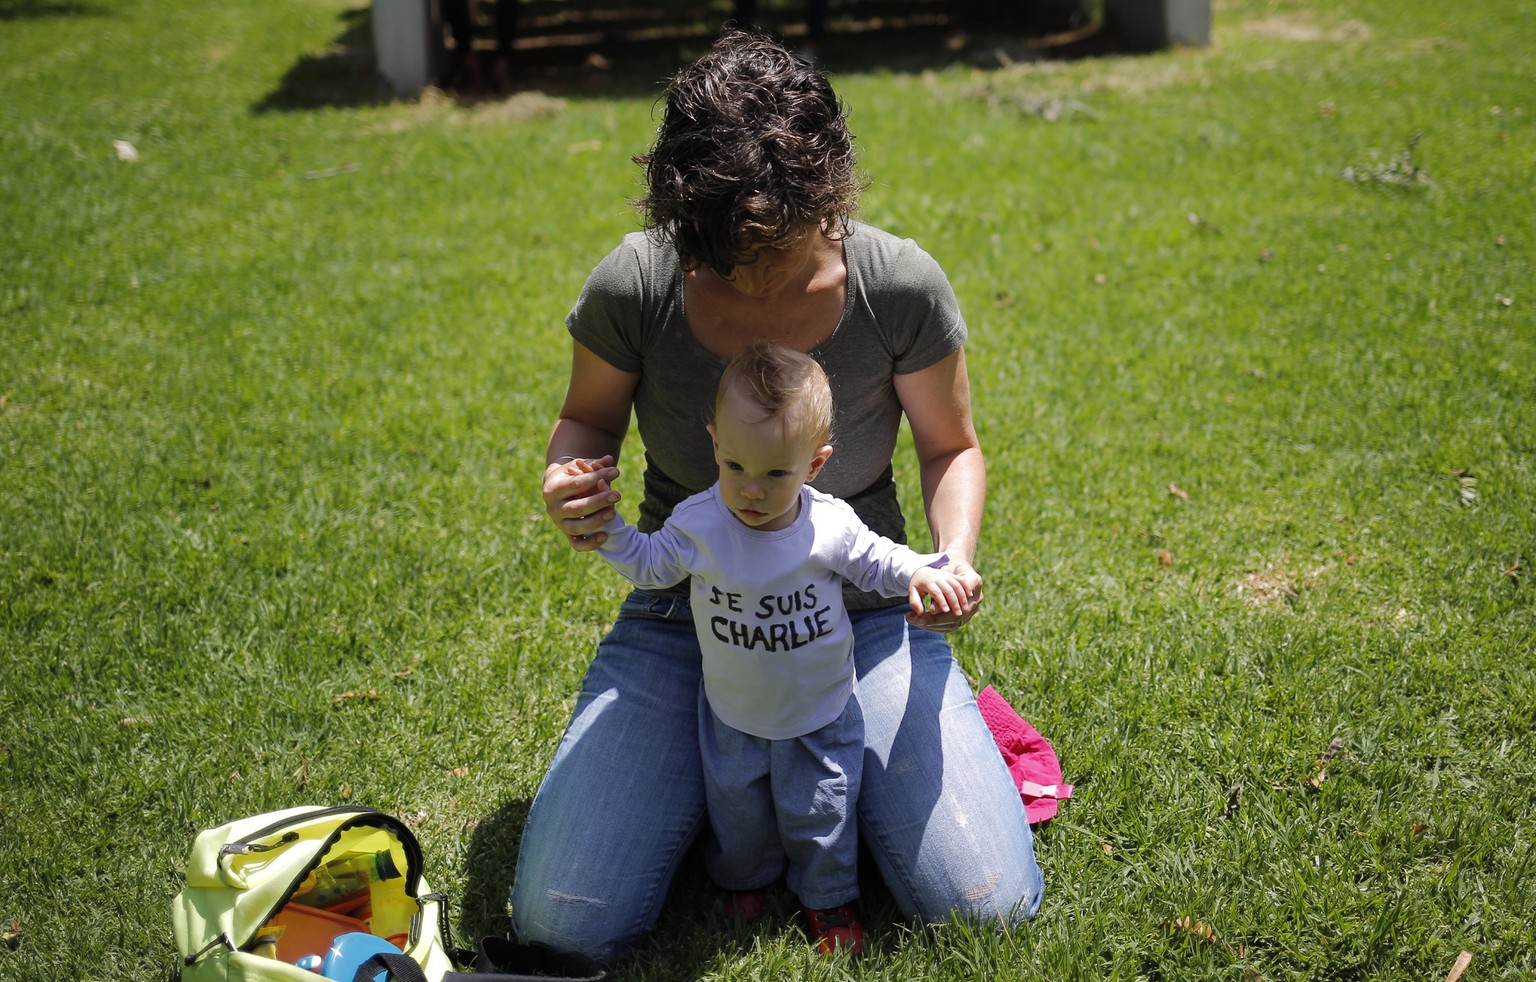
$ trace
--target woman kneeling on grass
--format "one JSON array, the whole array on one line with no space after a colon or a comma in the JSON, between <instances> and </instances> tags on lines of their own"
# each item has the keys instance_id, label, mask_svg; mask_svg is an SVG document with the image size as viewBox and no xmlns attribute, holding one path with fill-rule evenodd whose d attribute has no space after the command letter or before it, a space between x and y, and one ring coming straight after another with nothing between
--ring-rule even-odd
<instances>
[{"instance_id":1,"label":"woman kneeling on grass","mask_svg":"<svg viewBox=\"0 0 1536 982\"><path fill-rule=\"evenodd\" d=\"M903 412L911 425L934 551L947 553L974 600L958 610L912 613L905 603L845 588L865 731L862 790L856 805L861 837L903 913L919 921L1023 919L1037 911L1043 887L1022 802L944 636L975 616L983 579L972 567L985 495L984 462L973 429L963 347L967 332L952 290L936 262L913 243L851 220L858 188L853 149L841 106L824 76L769 39L733 32L672 80L657 141L647 156L646 232L629 234L593 271L567 321L575 352L568 392L548 444L543 494L549 516L578 552L599 548L618 501L616 461L633 411L647 452L637 527L656 532L679 502L711 486L718 476L706 424L725 363L759 340L771 340L815 357L831 381L841 448L816 476L819 490L847 499L866 526L898 542L906 541L891 462ZM631 592L589 668L570 723L528 814L512 893L513 927L521 940L606 960L622 955L654 925L681 858L707 824L698 740L701 657L685 583L670 590Z\"/></svg>"}]
</instances>

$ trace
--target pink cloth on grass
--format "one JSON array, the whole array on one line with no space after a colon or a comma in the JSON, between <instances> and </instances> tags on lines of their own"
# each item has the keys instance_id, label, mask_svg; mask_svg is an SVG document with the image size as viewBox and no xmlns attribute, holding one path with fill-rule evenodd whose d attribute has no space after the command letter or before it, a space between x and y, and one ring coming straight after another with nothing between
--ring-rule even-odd
<instances>
[{"instance_id":1,"label":"pink cloth on grass","mask_svg":"<svg viewBox=\"0 0 1536 982\"><path fill-rule=\"evenodd\" d=\"M1057 814L1059 801L1071 798L1072 785L1062 783L1063 774L1057 755L1047 740L1016 712L1012 706L989 685L977 697L977 703L984 720L992 733L1025 803L1026 814L1031 826L1053 818Z\"/></svg>"}]
</instances>

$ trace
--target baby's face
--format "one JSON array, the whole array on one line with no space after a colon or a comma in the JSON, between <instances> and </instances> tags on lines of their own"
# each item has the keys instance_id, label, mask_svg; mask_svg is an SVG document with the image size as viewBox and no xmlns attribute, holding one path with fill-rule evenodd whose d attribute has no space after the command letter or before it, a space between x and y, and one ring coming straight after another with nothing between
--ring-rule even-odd
<instances>
[{"instance_id":1,"label":"baby's face","mask_svg":"<svg viewBox=\"0 0 1536 982\"><path fill-rule=\"evenodd\" d=\"M814 477L830 453L830 447L818 446L813 434L804 433L782 414L767 414L749 398L730 392L722 403L715 422L710 427L719 469L722 498L735 516L748 526L772 532L789 526L797 516L801 488Z\"/></svg>"}]
</instances>

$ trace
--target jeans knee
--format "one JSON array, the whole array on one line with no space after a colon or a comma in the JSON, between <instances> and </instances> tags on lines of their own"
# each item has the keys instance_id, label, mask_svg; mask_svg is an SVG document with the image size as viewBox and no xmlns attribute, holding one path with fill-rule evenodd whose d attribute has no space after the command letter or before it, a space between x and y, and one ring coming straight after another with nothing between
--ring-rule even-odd
<instances>
[{"instance_id":1,"label":"jeans knee","mask_svg":"<svg viewBox=\"0 0 1536 982\"><path fill-rule=\"evenodd\" d=\"M1043 878L1037 866L1030 864L1030 868L1019 871L1005 882L1000 879L975 884L963 890L957 910L967 912L975 919L1005 928L1023 925L1037 914L1043 898L1044 886Z\"/></svg>"},{"instance_id":2,"label":"jeans knee","mask_svg":"<svg viewBox=\"0 0 1536 982\"><path fill-rule=\"evenodd\" d=\"M538 944L560 953L581 955L600 963L608 963L628 953L640 932L630 923L619 923L623 916L606 897L580 896L549 889L537 897L526 896L513 888L512 925L515 936L523 944Z\"/></svg>"}]
</instances>

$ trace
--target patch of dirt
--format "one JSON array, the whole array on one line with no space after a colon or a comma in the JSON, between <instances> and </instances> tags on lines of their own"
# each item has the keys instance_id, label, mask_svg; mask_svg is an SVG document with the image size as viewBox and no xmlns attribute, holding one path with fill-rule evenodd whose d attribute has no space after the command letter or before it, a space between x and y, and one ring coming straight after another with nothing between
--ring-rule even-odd
<instances>
[{"instance_id":1,"label":"patch of dirt","mask_svg":"<svg viewBox=\"0 0 1536 982\"><path fill-rule=\"evenodd\" d=\"M1315 587L1318 579L1331 568L1326 565L1304 573L1298 573L1288 569L1286 558L1264 569L1245 574L1237 586L1237 591L1251 607L1272 608L1284 604L1292 604L1305 592Z\"/></svg>"},{"instance_id":2,"label":"patch of dirt","mask_svg":"<svg viewBox=\"0 0 1536 982\"><path fill-rule=\"evenodd\" d=\"M1294 601L1300 594L1300 586L1295 578L1281 571L1269 570L1269 571L1250 573L1244 576L1238 587L1238 592L1243 595L1245 602L1253 606L1266 607Z\"/></svg>"},{"instance_id":3,"label":"patch of dirt","mask_svg":"<svg viewBox=\"0 0 1536 982\"><path fill-rule=\"evenodd\" d=\"M374 128L374 133L400 133L426 126L454 126L515 125L562 112L567 104L564 98L552 96L533 90L519 92L504 98L488 98L471 102L459 102L452 96L435 87L430 87L423 90L415 103L390 120Z\"/></svg>"},{"instance_id":4,"label":"patch of dirt","mask_svg":"<svg viewBox=\"0 0 1536 982\"><path fill-rule=\"evenodd\" d=\"M1371 28L1363 22L1356 20L1349 20L1335 26L1327 27L1300 17L1276 16L1243 23L1244 32L1267 38L1304 43L1330 42L1335 43L1369 41L1373 35Z\"/></svg>"}]
</instances>

